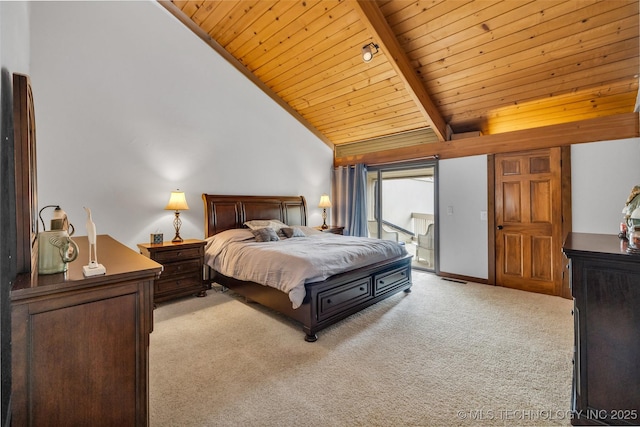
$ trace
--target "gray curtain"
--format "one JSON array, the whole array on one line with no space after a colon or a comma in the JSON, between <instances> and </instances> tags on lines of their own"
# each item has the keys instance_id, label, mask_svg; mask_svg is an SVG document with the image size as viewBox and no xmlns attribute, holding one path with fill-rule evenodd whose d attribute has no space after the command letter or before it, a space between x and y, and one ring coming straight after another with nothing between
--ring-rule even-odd
<instances>
[{"instance_id":1,"label":"gray curtain","mask_svg":"<svg viewBox=\"0 0 640 427\"><path fill-rule=\"evenodd\" d=\"M366 178L367 170L365 164L358 164L354 166L343 166L335 168L333 172L333 186L332 190L333 208L332 212L335 224L344 225L344 235L367 237L368 233L367 226L366 201Z\"/></svg>"}]
</instances>

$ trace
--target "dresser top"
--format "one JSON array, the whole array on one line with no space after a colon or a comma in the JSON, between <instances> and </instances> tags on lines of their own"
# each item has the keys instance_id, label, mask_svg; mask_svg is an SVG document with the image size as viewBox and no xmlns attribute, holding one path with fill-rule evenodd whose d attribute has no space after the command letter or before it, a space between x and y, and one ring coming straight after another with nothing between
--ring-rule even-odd
<instances>
[{"instance_id":1,"label":"dresser top","mask_svg":"<svg viewBox=\"0 0 640 427\"><path fill-rule=\"evenodd\" d=\"M105 285L120 282L124 280L134 280L145 277L154 278L162 272L162 265L138 253L107 235L98 235L96 240L97 256L97 261L106 268L106 275L83 277L82 266L89 264L89 245L87 236L71 237L78 247L78 256L76 260L68 264L68 272L46 275L32 274L19 274L11 291L11 301L64 291Z\"/></svg>"},{"instance_id":2,"label":"dresser top","mask_svg":"<svg viewBox=\"0 0 640 427\"><path fill-rule=\"evenodd\" d=\"M625 256L637 258L640 263L640 255L636 254L631 254L627 252L627 248L628 244L626 240L620 239L617 235L582 233L575 233L573 232L568 234L563 246L563 251L570 257L575 254L588 255L597 255L595 254L614 256Z\"/></svg>"}]
</instances>

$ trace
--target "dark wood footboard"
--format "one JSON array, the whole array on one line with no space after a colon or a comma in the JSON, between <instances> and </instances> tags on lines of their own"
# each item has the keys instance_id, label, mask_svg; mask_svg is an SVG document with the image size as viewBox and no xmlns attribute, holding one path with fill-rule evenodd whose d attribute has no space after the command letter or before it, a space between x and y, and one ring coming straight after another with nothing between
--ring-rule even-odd
<instances>
[{"instance_id":1,"label":"dark wood footboard","mask_svg":"<svg viewBox=\"0 0 640 427\"><path fill-rule=\"evenodd\" d=\"M241 281L213 272L211 280L249 299L283 314L301 323L306 341L313 342L317 340L317 332L351 315L400 291L410 292L411 282L411 256L407 255L333 276L325 281L306 284L306 296L302 305L294 310L288 295L276 289L251 282Z\"/></svg>"}]
</instances>

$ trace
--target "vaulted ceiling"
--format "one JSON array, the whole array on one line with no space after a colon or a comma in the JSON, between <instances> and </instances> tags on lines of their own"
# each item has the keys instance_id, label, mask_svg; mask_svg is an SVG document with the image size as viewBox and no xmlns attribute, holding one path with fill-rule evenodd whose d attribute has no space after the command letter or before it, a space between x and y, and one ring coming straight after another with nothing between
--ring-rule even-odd
<instances>
[{"instance_id":1,"label":"vaulted ceiling","mask_svg":"<svg viewBox=\"0 0 640 427\"><path fill-rule=\"evenodd\" d=\"M335 147L337 154L379 149L386 150L414 144L437 143L472 135L492 135L633 113L638 93L639 55L639 0L477 0L261 0L185 1L159 2L328 144ZM363 62L361 49L370 42L379 47L371 62Z\"/></svg>"}]
</instances>

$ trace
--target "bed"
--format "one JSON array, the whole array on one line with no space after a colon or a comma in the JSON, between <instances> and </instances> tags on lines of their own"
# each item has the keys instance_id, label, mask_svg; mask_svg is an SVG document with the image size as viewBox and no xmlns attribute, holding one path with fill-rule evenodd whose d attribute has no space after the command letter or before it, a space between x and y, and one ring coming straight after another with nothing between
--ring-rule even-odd
<instances>
[{"instance_id":1,"label":"bed","mask_svg":"<svg viewBox=\"0 0 640 427\"><path fill-rule=\"evenodd\" d=\"M295 303L288 293L274 287L266 286L251 280L243 280L217 271L208 247L218 244L216 239L234 234L243 235L246 222L254 220L276 220L293 229L308 230L306 201L303 196L243 196L203 194L205 225L205 236L208 242L205 259L209 272L209 283L216 283L232 290L238 294L287 316L301 323L307 342L317 341L317 332L365 308L401 291L410 292L411 284L411 256L403 249L384 258L330 276L321 280L304 280L301 300ZM347 243L351 237L323 234L322 241L341 239Z\"/></svg>"}]
</instances>

